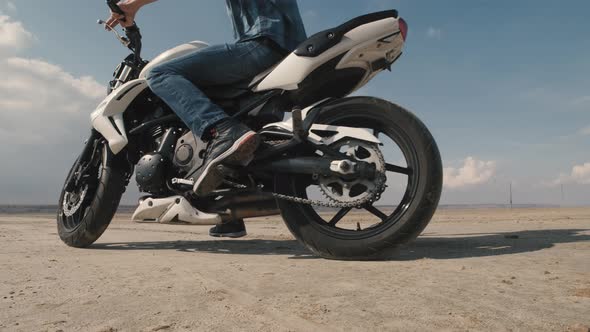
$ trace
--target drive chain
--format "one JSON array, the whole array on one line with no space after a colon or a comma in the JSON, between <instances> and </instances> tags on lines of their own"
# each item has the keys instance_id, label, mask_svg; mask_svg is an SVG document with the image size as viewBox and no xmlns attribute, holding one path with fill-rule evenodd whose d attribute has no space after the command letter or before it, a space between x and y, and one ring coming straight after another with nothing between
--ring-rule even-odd
<instances>
[{"instance_id":1,"label":"drive chain","mask_svg":"<svg viewBox=\"0 0 590 332\"><path fill-rule=\"evenodd\" d=\"M374 202L378 200L385 184L385 175L381 174L378 178L378 182L376 187L378 189L367 196L365 198L350 202L343 202L333 201L329 202L318 200L314 200L292 196L271 192L272 196L278 199L292 202L300 204L333 208L360 208L366 204ZM247 189L248 186L225 180L225 183L237 189Z\"/></svg>"},{"instance_id":2,"label":"drive chain","mask_svg":"<svg viewBox=\"0 0 590 332\"><path fill-rule=\"evenodd\" d=\"M362 199L349 202L340 202L333 199L329 202L319 200L315 200L287 195L271 192L272 196L278 199L300 204L325 207L330 208L360 208L368 203L372 203L380 199L381 194L383 191L385 186L386 180L385 174L379 174L377 181L376 189L369 195ZM245 189L249 188L248 186L227 180L223 182L237 189ZM277 140L275 141L265 141L265 143L272 145L277 145L286 142L285 140Z\"/></svg>"}]
</instances>

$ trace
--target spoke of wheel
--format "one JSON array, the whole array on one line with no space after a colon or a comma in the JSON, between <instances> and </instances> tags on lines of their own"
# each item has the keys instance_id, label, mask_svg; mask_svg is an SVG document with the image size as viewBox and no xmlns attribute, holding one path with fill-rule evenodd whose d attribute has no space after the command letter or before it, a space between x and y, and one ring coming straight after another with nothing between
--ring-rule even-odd
<instances>
[{"instance_id":1,"label":"spoke of wheel","mask_svg":"<svg viewBox=\"0 0 590 332\"><path fill-rule=\"evenodd\" d=\"M366 210L379 218L383 221L387 221L386 220L389 216L384 213L372 205L370 205L365 207Z\"/></svg>"},{"instance_id":2,"label":"spoke of wheel","mask_svg":"<svg viewBox=\"0 0 590 332\"><path fill-rule=\"evenodd\" d=\"M391 164L386 164L386 170L390 172L393 172L408 175L412 175L413 172L412 169L398 166Z\"/></svg>"},{"instance_id":3,"label":"spoke of wheel","mask_svg":"<svg viewBox=\"0 0 590 332\"><path fill-rule=\"evenodd\" d=\"M352 210L351 206L347 208L344 208L339 211L332 219L328 224L331 226L335 226L348 212Z\"/></svg>"}]
</instances>

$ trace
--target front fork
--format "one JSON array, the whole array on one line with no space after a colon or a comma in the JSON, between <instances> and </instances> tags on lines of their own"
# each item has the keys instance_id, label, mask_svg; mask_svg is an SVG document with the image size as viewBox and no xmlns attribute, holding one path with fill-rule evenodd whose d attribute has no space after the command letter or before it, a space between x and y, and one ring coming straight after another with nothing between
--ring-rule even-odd
<instances>
[{"instance_id":1,"label":"front fork","mask_svg":"<svg viewBox=\"0 0 590 332\"><path fill-rule=\"evenodd\" d=\"M95 150L98 143L98 141L101 137L100 132L99 134L97 130L93 129L91 131L90 137L86 140L84 149L83 150L80 156L80 161L86 162L92 157L93 153Z\"/></svg>"},{"instance_id":2,"label":"front fork","mask_svg":"<svg viewBox=\"0 0 590 332\"><path fill-rule=\"evenodd\" d=\"M82 152L76 162L74 166L75 171L72 175L68 180L67 184L65 185L65 189L67 192L71 192L79 186L82 176L87 168L91 165L95 155L99 147L100 140L102 137L99 132L94 129L92 129L90 136L86 141L84 148Z\"/></svg>"}]
</instances>

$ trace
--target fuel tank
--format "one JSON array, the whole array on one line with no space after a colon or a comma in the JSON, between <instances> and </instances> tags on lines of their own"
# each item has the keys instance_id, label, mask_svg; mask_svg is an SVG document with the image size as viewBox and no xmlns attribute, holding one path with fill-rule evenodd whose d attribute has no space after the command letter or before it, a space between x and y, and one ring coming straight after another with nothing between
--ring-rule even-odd
<instances>
[{"instance_id":1,"label":"fuel tank","mask_svg":"<svg viewBox=\"0 0 590 332\"><path fill-rule=\"evenodd\" d=\"M170 60L175 59L198 50L210 46L207 43L199 41L191 41L193 42L186 43L166 51L158 56L149 63L142 71L139 78L145 79L147 74L151 69L159 64L166 62Z\"/></svg>"}]
</instances>

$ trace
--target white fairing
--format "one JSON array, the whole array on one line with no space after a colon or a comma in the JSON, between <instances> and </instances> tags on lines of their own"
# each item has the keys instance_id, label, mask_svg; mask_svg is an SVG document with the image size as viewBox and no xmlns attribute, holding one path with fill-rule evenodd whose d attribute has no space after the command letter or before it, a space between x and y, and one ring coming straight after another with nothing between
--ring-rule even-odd
<instances>
[{"instance_id":1,"label":"white fairing","mask_svg":"<svg viewBox=\"0 0 590 332\"><path fill-rule=\"evenodd\" d=\"M137 97L141 93L149 87L145 78L150 69L159 64L195 51L208 46L208 44L198 41L194 41L174 48L163 53L147 65L142 72L139 79L131 81L119 87L103 100L91 115L91 120L92 126L106 138L113 153L118 154L128 144L128 140L123 120L123 114Z\"/></svg>"},{"instance_id":2,"label":"white fairing","mask_svg":"<svg viewBox=\"0 0 590 332\"><path fill-rule=\"evenodd\" d=\"M216 214L210 214L204 213L196 209L182 196L175 196L161 199L148 198L142 201L132 217L132 221L143 222L153 221L164 224L177 223L181 223L195 225L215 225L222 222L222 218Z\"/></svg>"},{"instance_id":3,"label":"white fairing","mask_svg":"<svg viewBox=\"0 0 590 332\"><path fill-rule=\"evenodd\" d=\"M160 64L196 51L209 46L208 44L200 41L192 41L192 42L181 45L167 51L161 54L150 62L142 71L139 77L145 79L148 72L154 67Z\"/></svg>"},{"instance_id":4,"label":"white fairing","mask_svg":"<svg viewBox=\"0 0 590 332\"><path fill-rule=\"evenodd\" d=\"M322 144L328 146L341 140L351 138L375 144L383 144L380 140L365 129L359 128L314 124L311 128L309 134L308 139L315 144ZM293 132L293 126L292 119L288 119L282 122L273 123L265 126L265 128L278 127ZM323 103L324 101L319 102L302 110L302 116L305 120L306 115L313 109ZM334 135L327 137L320 136L314 133L314 131L327 131L334 132Z\"/></svg>"},{"instance_id":5,"label":"white fairing","mask_svg":"<svg viewBox=\"0 0 590 332\"><path fill-rule=\"evenodd\" d=\"M137 79L129 82L121 86L114 91L101 102L94 112L91 113L90 119L93 127L107 139L111 150L114 154L118 154L128 143L126 132L123 119L123 114L139 94L149 87L144 79Z\"/></svg>"},{"instance_id":6,"label":"white fairing","mask_svg":"<svg viewBox=\"0 0 590 332\"><path fill-rule=\"evenodd\" d=\"M335 69L358 67L366 69L367 73L355 89L360 88L376 75L382 68L376 71L372 70L372 63L383 58L393 62L401 53L404 42L399 29L398 19L389 18L362 25L346 33L339 43L316 57L307 57L299 56L294 53L285 58L253 91L262 91L275 89L292 90L298 89L300 83L316 69L325 63L339 55L346 53Z\"/></svg>"}]
</instances>

